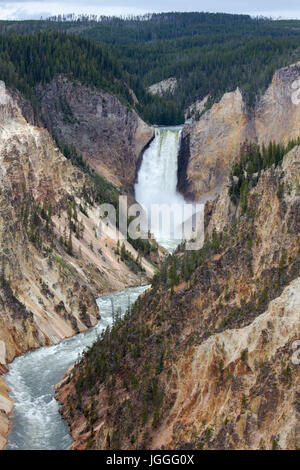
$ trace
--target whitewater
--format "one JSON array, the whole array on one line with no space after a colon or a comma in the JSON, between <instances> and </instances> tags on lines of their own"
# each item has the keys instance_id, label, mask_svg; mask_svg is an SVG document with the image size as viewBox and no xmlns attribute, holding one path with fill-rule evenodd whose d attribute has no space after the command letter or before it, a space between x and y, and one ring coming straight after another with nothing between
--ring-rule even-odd
<instances>
[{"instance_id":1,"label":"whitewater","mask_svg":"<svg viewBox=\"0 0 300 470\"><path fill-rule=\"evenodd\" d=\"M183 197L177 190L178 154L180 145L182 126L172 127L157 127L155 130L155 137L144 153L142 163L139 170L137 182L135 186L135 198L145 211L148 223L147 227L159 243L170 251L174 250L182 238L180 231L176 230L182 224L182 212L185 201ZM164 226L163 222L166 222L168 215L164 215L159 218L151 216L151 210L159 205L163 212L164 207L170 210L172 206L176 209L171 214L170 223Z\"/></svg>"},{"instance_id":2,"label":"whitewater","mask_svg":"<svg viewBox=\"0 0 300 470\"><path fill-rule=\"evenodd\" d=\"M73 441L66 422L61 418L58 402L54 398L54 387L63 377L67 369L76 362L87 347L93 344L104 329L112 324L113 310L124 314L127 309L149 286L138 286L115 293L101 296L97 301L98 306L101 313L101 319L96 326L88 331L64 340L57 345L40 348L29 352L13 361L10 365L9 373L3 377L11 388L11 397L14 401L14 411L12 421L12 430L8 437L8 444L6 449L23 450L65 450L69 448Z\"/></svg>"}]
</instances>

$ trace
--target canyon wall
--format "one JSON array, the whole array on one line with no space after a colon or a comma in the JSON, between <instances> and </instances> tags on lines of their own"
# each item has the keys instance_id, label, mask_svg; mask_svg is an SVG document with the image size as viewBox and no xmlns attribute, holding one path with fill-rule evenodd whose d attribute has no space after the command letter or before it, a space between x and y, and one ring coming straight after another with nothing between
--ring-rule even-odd
<instances>
[{"instance_id":1,"label":"canyon wall","mask_svg":"<svg viewBox=\"0 0 300 470\"><path fill-rule=\"evenodd\" d=\"M39 86L37 90L41 105L41 115L46 126L51 132L70 146L73 144L86 161L98 173L117 185L124 185L130 189L135 180L136 169L141 153L154 135L154 129L141 120L135 111L129 109L121 103L119 99L107 93L94 90L75 81L73 82L62 76L54 79L49 83L43 86Z\"/></svg>"},{"instance_id":2,"label":"canyon wall","mask_svg":"<svg viewBox=\"0 0 300 470\"><path fill-rule=\"evenodd\" d=\"M226 180L219 198L206 206L206 240L202 249L196 252L187 252L182 246L153 281L152 289L143 294L133 310L132 315L117 328L107 341L98 342L93 351L82 360L57 387L56 396L62 403L62 416L69 422L74 440L73 449L298 449L300 444L299 409L300 371L299 367L300 311L300 147L297 146L284 157L282 164L265 170L249 192L247 208L243 210L231 200ZM123 349L122 357L116 359L114 352L117 344ZM104 362L112 365L114 372L103 367Z\"/></svg>"},{"instance_id":3,"label":"canyon wall","mask_svg":"<svg viewBox=\"0 0 300 470\"><path fill-rule=\"evenodd\" d=\"M300 78L299 64L294 64L276 71L271 83L254 108L249 110L239 89L225 94L219 102L214 104L211 109L204 113L199 120L184 126L183 131L183 145L185 145L185 139L189 138L189 150L182 149L182 160L186 161L186 171L181 176L181 183L179 188L188 199L200 199L204 196L216 197L231 168L232 161L238 157L241 144L246 140L268 145L270 141L287 144L289 140L298 138L300 134L300 109L297 90L299 86L293 83Z\"/></svg>"},{"instance_id":4,"label":"canyon wall","mask_svg":"<svg viewBox=\"0 0 300 470\"><path fill-rule=\"evenodd\" d=\"M238 89L234 92L225 94L219 103L214 104L210 110L203 114L200 120L190 125L185 126L183 130L183 144L185 139L189 138L189 156L186 171L185 183L181 183L181 188L186 197L194 199L211 192L213 197L217 194L222 184L226 172L233 157L238 154L240 148L240 144L245 141L247 137L252 139L254 135L247 117L247 111L240 90Z\"/></svg>"},{"instance_id":5,"label":"canyon wall","mask_svg":"<svg viewBox=\"0 0 300 470\"><path fill-rule=\"evenodd\" d=\"M98 236L99 209L93 195L95 190L92 179L77 168L60 153L47 130L32 125L34 119L29 106L21 97L7 90L4 83L0 82L0 282L0 373L6 372L8 363L18 356L31 349L56 343L67 337L89 328L99 320L99 313L95 299L102 293L146 282L153 276L155 269L152 263L143 258L128 242L124 241L127 259L121 259L117 240L118 232L114 237L107 232L104 236ZM0 377L0 448L4 445L5 440L3 436L7 431L7 416L11 411L10 401L7 396L7 390ZM23 115L20 107L26 107L28 122ZM140 123L137 119L134 135L138 135Z\"/></svg>"}]
</instances>

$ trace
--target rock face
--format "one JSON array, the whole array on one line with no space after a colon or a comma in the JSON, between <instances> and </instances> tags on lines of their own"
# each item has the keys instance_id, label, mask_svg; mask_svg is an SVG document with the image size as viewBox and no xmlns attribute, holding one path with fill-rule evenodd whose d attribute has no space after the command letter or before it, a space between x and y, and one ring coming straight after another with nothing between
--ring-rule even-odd
<instances>
[{"instance_id":1,"label":"rock face","mask_svg":"<svg viewBox=\"0 0 300 470\"><path fill-rule=\"evenodd\" d=\"M299 397L300 375L299 365L300 315L300 243L299 239L300 219L300 147L296 147L284 157L282 165L265 170L249 193L247 210L242 213L239 205L235 206L231 200L226 182L218 199L206 207L206 241L200 252L188 253L182 247L153 283L152 289L145 293L136 306L132 314L106 342L99 343L92 353L73 369L57 390L56 396L63 403L62 414L69 422L75 442L73 448L119 449L217 449L298 449L300 444L299 413ZM114 353L117 344L122 346L122 358L116 360ZM101 360L113 365L115 373L103 369ZM91 389L85 383L93 383Z\"/></svg>"},{"instance_id":2,"label":"rock face","mask_svg":"<svg viewBox=\"0 0 300 470\"><path fill-rule=\"evenodd\" d=\"M140 284L154 275L153 265L142 258L143 273L135 272L120 257L116 239L107 234L99 239L96 230L99 220L97 203L92 202L92 181L59 152L47 130L35 127L26 121L19 107L20 101L12 98L4 83L0 82L0 263L0 374L7 370L7 364L17 356L31 349L56 343L65 338L87 329L98 321L99 315L96 299L101 293ZM6 388L0 378L0 448L5 441L3 436L7 430L7 415L11 410ZM138 256L137 251L125 240L125 247L135 261Z\"/></svg>"},{"instance_id":3,"label":"rock face","mask_svg":"<svg viewBox=\"0 0 300 470\"><path fill-rule=\"evenodd\" d=\"M58 77L43 87L38 88L41 105L42 117L48 129L60 139L64 140L69 146L73 144L92 168L115 184L120 185L130 186L135 182L136 169L141 153L145 147L154 136L154 130L141 120L134 110L130 110L115 97L107 93L94 90L77 82L73 82L63 77Z\"/></svg>"},{"instance_id":4,"label":"rock face","mask_svg":"<svg viewBox=\"0 0 300 470\"><path fill-rule=\"evenodd\" d=\"M185 113L185 117L186 121L188 119L199 120L199 118L204 111L208 101L210 95L206 95L202 100L198 100L193 103L193 104L186 108Z\"/></svg>"},{"instance_id":5,"label":"rock face","mask_svg":"<svg viewBox=\"0 0 300 470\"><path fill-rule=\"evenodd\" d=\"M226 93L219 103L213 105L213 107L202 116L199 121L183 128L183 143L189 134L189 151L190 155L187 165L184 192L185 196L189 198L198 198L203 195L211 192L214 197L213 191L217 194L223 182L225 169L228 173L229 164L234 156L239 152L240 144L248 137L254 136L248 121L246 108L244 104L241 92L238 88L235 92Z\"/></svg>"},{"instance_id":6,"label":"rock face","mask_svg":"<svg viewBox=\"0 0 300 470\"><path fill-rule=\"evenodd\" d=\"M299 337L300 293L300 277L285 289L282 295L271 302L267 311L255 319L250 325L240 329L229 329L210 338L194 348L192 354L185 354L177 364L179 374L176 385L177 389L176 400L169 414L168 422L159 429L152 442L153 447L164 445L168 448L175 448L180 441L192 441L194 436L198 436L195 442L199 447L219 449L248 449L271 448L293 449L299 441L299 415L295 403L300 382L300 376L293 365L287 370L293 352L293 341ZM267 364L262 364L264 358L268 358ZM202 425L208 419L209 425ZM279 382L277 386L271 380ZM176 424L179 429L176 433Z\"/></svg>"},{"instance_id":7,"label":"rock face","mask_svg":"<svg viewBox=\"0 0 300 470\"><path fill-rule=\"evenodd\" d=\"M9 416L11 415L13 407L13 403L9 396L9 388L4 381L0 375L0 449L3 449L5 447L6 443L5 435L9 432Z\"/></svg>"},{"instance_id":8,"label":"rock face","mask_svg":"<svg viewBox=\"0 0 300 470\"><path fill-rule=\"evenodd\" d=\"M300 118L299 93L300 83L296 83L300 76L300 62L278 70L275 73L270 85L260 100L255 110L255 129L258 143L263 143L267 144L271 141L280 142L287 144L289 140L298 138L300 134L299 129Z\"/></svg>"},{"instance_id":9,"label":"rock face","mask_svg":"<svg viewBox=\"0 0 300 470\"><path fill-rule=\"evenodd\" d=\"M177 86L177 79L174 77L170 77L169 79L163 80L148 87L148 91L152 94L161 96L167 93L174 94L176 90Z\"/></svg>"},{"instance_id":10,"label":"rock face","mask_svg":"<svg viewBox=\"0 0 300 470\"><path fill-rule=\"evenodd\" d=\"M207 194L213 197L219 193L222 183L228 174L232 161L238 156L241 145L245 140L267 144L271 141L287 144L289 140L300 137L300 109L298 97L299 84L295 81L300 78L299 64L294 64L277 71L274 75L271 83L266 91L262 96L253 110L248 110L239 89L224 95L220 102L213 105L211 109L202 115L198 121L184 126L183 133L183 145L185 137L189 135L189 155L185 152L187 162L185 175L182 175L181 189L186 197L194 199L200 199Z\"/></svg>"}]
</instances>

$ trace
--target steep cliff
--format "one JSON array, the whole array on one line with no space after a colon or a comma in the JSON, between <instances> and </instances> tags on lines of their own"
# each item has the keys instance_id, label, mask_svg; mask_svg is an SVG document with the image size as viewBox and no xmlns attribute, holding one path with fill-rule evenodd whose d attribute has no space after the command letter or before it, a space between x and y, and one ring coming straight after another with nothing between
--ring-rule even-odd
<instances>
[{"instance_id":1,"label":"steep cliff","mask_svg":"<svg viewBox=\"0 0 300 470\"><path fill-rule=\"evenodd\" d=\"M184 194L190 198L196 199L205 194L212 192L212 198L218 193L233 157L238 154L242 142L249 138L253 139L255 135L252 129L247 114L247 110L243 100L241 92L238 88L235 92L226 93L219 103L214 104L211 109L202 115L200 120L186 126L183 130L183 140L189 135L189 156L186 170L184 190Z\"/></svg>"},{"instance_id":2,"label":"steep cliff","mask_svg":"<svg viewBox=\"0 0 300 470\"><path fill-rule=\"evenodd\" d=\"M188 153L185 149L181 150L187 162L185 173L181 175L182 183L180 188L187 197L197 200L207 194L214 197L219 193L222 183L227 176L233 160L237 157L242 143L246 140L268 145L270 141L286 144L291 140L299 137L300 117L300 108L298 104L297 93L299 86L294 82L300 78L299 63L278 70L274 75L271 83L264 94L260 98L253 109L248 109L239 89L225 94L219 103L215 103L212 108L203 114L198 121L185 125L183 131L183 146L188 135L189 145Z\"/></svg>"},{"instance_id":3,"label":"steep cliff","mask_svg":"<svg viewBox=\"0 0 300 470\"><path fill-rule=\"evenodd\" d=\"M187 252L182 245L153 280L152 289L144 294L134 306L130 315L92 348L58 387L56 396L63 403L62 416L68 420L75 441L74 448L121 449L149 448L228 449L299 449L299 387L300 383L299 360L296 350L300 333L300 246L299 242L300 214L300 147L296 147L285 156L281 164L263 171L257 183L250 188L246 208L232 202L226 182L218 199L206 207L206 240L202 250ZM117 358L114 353L117 344L121 353Z\"/></svg>"},{"instance_id":4,"label":"steep cliff","mask_svg":"<svg viewBox=\"0 0 300 470\"><path fill-rule=\"evenodd\" d=\"M10 392L9 388L5 382L0 375L0 449L4 448L6 444L6 440L5 437L9 430L9 416L12 412L13 406L12 400L9 397L9 392Z\"/></svg>"},{"instance_id":5,"label":"steep cliff","mask_svg":"<svg viewBox=\"0 0 300 470\"><path fill-rule=\"evenodd\" d=\"M41 104L41 115L48 129L60 139L70 146L74 144L77 150L89 164L93 168L100 174L115 184L129 187L135 182L136 169L141 153L145 147L154 136L154 130L142 121L136 113L121 103L119 99L107 93L94 90L90 87L81 85L77 80L73 82L62 76L54 79L45 86L38 86L38 93Z\"/></svg>"},{"instance_id":6,"label":"steep cliff","mask_svg":"<svg viewBox=\"0 0 300 470\"><path fill-rule=\"evenodd\" d=\"M125 256L120 256L117 239L108 234L99 238L96 231L99 221L97 195L93 180L74 166L59 152L47 130L35 127L26 121L19 107L20 101L13 98L4 83L0 82L0 262L1 266L0 283L0 373L4 372L8 363L27 350L56 343L65 338L94 325L99 320L99 312L95 299L101 293L144 282L154 274L155 267L143 257L125 240ZM5 433L7 420L5 416L10 410L7 390L1 383L0 394L0 435ZM5 442L1 437L0 447Z\"/></svg>"},{"instance_id":7,"label":"steep cliff","mask_svg":"<svg viewBox=\"0 0 300 470\"><path fill-rule=\"evenodd\" d=\"M193 103L185 109L185 117L186 121L188 119L199 120L200 116L204 113L205 110L207 105L208 105L209 95L207 95L201 100L197 100L197 101Z\"/></svg>"},{"instance_id":8,"label":"steep cliff","mask_svg":"<svg viewBox=\"0 0 300 470\"><path fill-rule=\"evenodd\" d=\"M300 62L278 70L274 75L271 83L259 101L255 109L255 115L254 119L255 125L255 129L258 143L263 143L267 144L271 141L281 142L285 144L290 140L299 137L300 110L298 97L300 84L296 82L300 77Z\"/></svg>"}]
</instances>

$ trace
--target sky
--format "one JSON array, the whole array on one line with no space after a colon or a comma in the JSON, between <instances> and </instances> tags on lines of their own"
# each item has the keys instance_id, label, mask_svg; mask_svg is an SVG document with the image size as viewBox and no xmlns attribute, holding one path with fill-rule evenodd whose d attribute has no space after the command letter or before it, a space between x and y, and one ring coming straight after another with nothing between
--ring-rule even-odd
<instances>
[{"instance_id":1,"label":"sky","mask_svg":"<svg viewBox=\"0 0 300 470\"><path fill-rule=\"evenodd\" d=\"M256 16L261 15L276 18L296 18L300 19L300 0L210 0L208 3L207 0L124 0L84 0L59 0L0 0L0 19L38 19L41 17L46 18L52 15L72 13L79 14L115 15L120 16L131 14L141 14L151 12L174 11L202 11L236 13L245 13Z\"/></svg>"}]
</instances>

